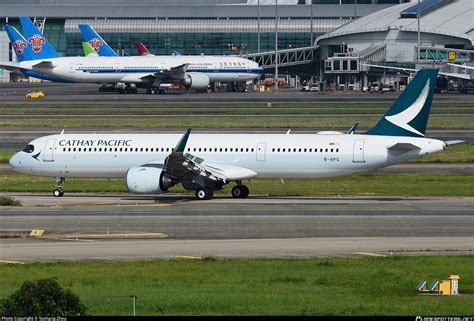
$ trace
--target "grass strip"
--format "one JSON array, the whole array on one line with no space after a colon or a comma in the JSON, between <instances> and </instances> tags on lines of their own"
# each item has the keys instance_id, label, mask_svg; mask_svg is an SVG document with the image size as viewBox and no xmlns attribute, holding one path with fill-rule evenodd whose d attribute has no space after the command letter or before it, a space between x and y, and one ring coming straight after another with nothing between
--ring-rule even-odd
<instances>
[{"instance_id":1,"label":"grass strip","mask_svg":"<svg viewBox=\"0 0 474 321\"><path fill-rule=\"evenodd\" d=\"M368 114L381 115L385 113L389 104L361 104L321 103L317 104L307 103L276 103L268 108L266 103L243 104L227 103L225 104L167 104L145 105L113 105L109 104L87 105L32 105L28 104L24 105L6 106L0 109L0 115L111 115L137 115L138 112L141 115L180 115L191 114L234 115L245 114L266 115L329 114ZM474 104L465 103L448 105L442 104L434 104L431 110L431 114L474 114Z\"/></svg>"},{"instance_id":2,"label":"grass strip","mask_svg":"<svg viewBox=\"0 0 474 321\"><path fill-rule=\"evenodd\" d=\"M245 183L249 188L252 194L259 194L281 196L342 195L405 196L474 196L474 173L458 174L415 173L395 174L368 173L363 174L322 179L290 179L284 180L284 184L278 179L255 179ZM0 192L51 192L54 188L54 178L31 176L19 173L6 172L0 174ZM98 193L127 192L126 184L124 179L71 179L66 179L65 192L93 192ZM216 193L231 195L230 190L235 184L227 184L223 190ZM169 192L186 192L180 185L173 187Z\"/></svg>"},{"instance_id":3,"label":"grass strip","mask_svg":"<svg viewBox=\"0 0 474 321\"><path fill-rule=\"evenodd\" d=\"M223 116L217 117L206 116L186 117L168 116L121 118L105 117L94 117L58 119L47 119L22 118L0 119L0 126L17 126L67 128L81 127L128 128L250 128L349 128L357 121L361 130L373 127L381 116L354 115L350 116L326 116L322 115L312 116L305 115L295 116L270 116L264 117L242 116ZM429 120L428 129L474 129L474 115L432 115Z\"/></svg>"},{"instance_id":4,"label":"grass strip","mask_svg":"<svg viewBox=\"0 0 474 321\"><path fill-rule=\"evenodd\" d=\"M0 265L0 299L5 298L19 288L24 281L56 276L60 284L76 293L92 315L133 315L131 295L138 296L136 309L138 315L428 315L435 316L471 315L474 290L474 271L473 256L461 256L405 257L393 256L387 257L290 259L218 260L211 258L200 260L175 259L167 261L160 260L129 262L114 262L39 263L20 265ZM429 283L433 280L447 279L450 274L460 274L460 297L418 296L415 289L421 278Z\"/></svg>"}]
</instances>

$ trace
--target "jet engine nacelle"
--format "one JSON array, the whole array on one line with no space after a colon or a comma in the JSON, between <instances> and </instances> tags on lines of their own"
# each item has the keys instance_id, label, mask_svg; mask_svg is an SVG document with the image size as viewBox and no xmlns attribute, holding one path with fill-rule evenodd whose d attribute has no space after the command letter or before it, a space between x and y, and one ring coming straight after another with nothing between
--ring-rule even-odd
<instances>
[{"instance_id":1,"label":"jet engine nacelle","mask_svg":"<svg viewBox=\"0 0 474 321\"><path fill-rule=\"evenodd\" d=\"M184 79L183 84L188 88L190 88L196 90L204 90L208 88L210 81L208 75L201 73L193 72L189 72L191 73L187 73Z\"/></svg>"},{"instance_id":2,"label":"jet engine nacelle","mask_svg":"<svg viewBox=\"0 0 474 321\"><path fill-rule=\"evenodd\" d=\"M132 167L127 171L126 178L127 187L130 192L139 193L158 193L167 191L168 188L174 185L174 184L168 176L166 176L160 168L152 167Z\"/></svg>"}]
</instances>

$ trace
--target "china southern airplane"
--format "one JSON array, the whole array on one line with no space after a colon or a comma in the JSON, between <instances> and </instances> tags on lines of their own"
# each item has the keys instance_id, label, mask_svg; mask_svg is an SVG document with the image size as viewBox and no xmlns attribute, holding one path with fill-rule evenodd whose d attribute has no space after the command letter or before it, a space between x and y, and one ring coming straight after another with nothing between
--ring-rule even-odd
<instances>
[{"instance_id":1,"label":"china southern airplane","mask_svg":"<svg viewBox=\"0 0 474 321\"><path fill-rule=\"evenodd\" d=\"M161 193L180 183L185 189L196 191L196 197L201 200L213 198L213 192L232 182L237 182L232 191L232 197L246 198L250 190L241 182L254 178L314 178L344 175L371 170L411 160L446 149L448 145L458 143L462 141L445 142L424 137L438 70L423 69L419 71L388 111L374 127L364 134L325 132L314 134L193 134L189 128L184 135L174 134L59 134L42 137L34 140L10 159L10 165L15 171L35 175L56 177L57 185L53 196L62 196L64 180L70 177L112 177L125 178L129 191L137 193Z\"/></svg>"},{"instance_id":2,"label":"china southern airplane","mask_svg":"<svg viewBox=\"0 0 474 321\"><path fill-rule=\"evenodd\" d=\"M44 36L34 25L28 17L19 17L25 36L24 38L13 26L6 25L5 28L18 58L19 62L0 62L0 67L27 75L58 82L97 83L126 83L149 89L149 93L154 93L159 87L161 83L180 83L189 88L197 90L207 89L209 84L213 82L244 82L256 79L263 74L263 69L259 67L257 63L244 58L229 56L158 56L98 57L91 56L85 57L60 57Z\"/></svg>"}]
</instances>

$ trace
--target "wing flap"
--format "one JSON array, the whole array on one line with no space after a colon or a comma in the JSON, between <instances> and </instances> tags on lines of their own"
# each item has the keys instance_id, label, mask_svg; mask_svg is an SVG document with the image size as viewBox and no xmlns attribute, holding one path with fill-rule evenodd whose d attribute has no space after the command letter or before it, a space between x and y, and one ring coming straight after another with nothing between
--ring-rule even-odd
<instances>
[{"instance_id":1,"label":"wing flap","mask_svg":"<svg viewBox=\"0 0 474 321\"><path fill-rule=\"evenodd\" d=\"M231 181L249 179L256 177L257 173L249 169L242 167L230 165L223 164L219 164L203 163L204 168L208 171L212 173L213 175L218 176L225 177L225 181Z\"/></svg>"}]
</instances>

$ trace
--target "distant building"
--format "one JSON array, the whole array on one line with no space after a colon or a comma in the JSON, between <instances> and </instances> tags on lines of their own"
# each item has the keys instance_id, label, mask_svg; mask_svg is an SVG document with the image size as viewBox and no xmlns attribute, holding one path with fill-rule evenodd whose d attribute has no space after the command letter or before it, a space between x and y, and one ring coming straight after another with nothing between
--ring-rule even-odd
<instances>
[{"instance_id":1,"label":"distant building","mask_svg":"<svg viewBox=\"0 0 474 321\"><path fill-rule=\"evenodd\" d=\"M418 8L417 1L392 6L357 19L317 38L315 44L319 46L319 58L324 61L324 72L329 79L338 84L351 85L360 88L368 85L371 81L382 82L391 82L399 78L400 71L363 66L363 64L376 64L390 65L395 67L418 68L420 64L442 65L450 60L449 53L454 53L452 62L461 63L472 61L474 38L474 8L472 0L425 0ZM418 10L420 14L420 22L421 46L418 52Z\"/></svg>"},{"instance_id":2,"label":"distant building","mask_svg":"<svg viewBox=\"0 0 474 321\"><path fill-rule=\"evenodd\" d=\"M258 23L258 0L182 0L178 2L170 0L138 0L134 1L118 0L0 0L0 18L3 23L8 23L20 29L17 17L23 14L44 23L44 33L61 55L69 56L83 55L82 38L77 27L78 23L89 23L99 32L108 43L122 55L136 55L135 41L140 40L155 54L162 55L171 54L175 51L185 54L210 54L214 55L235 54L274 50L275 16L275 0L261 0L260 13L260 27ZM353 20L403 2L408 0L357 0L357 7L354 0L313 0L313 18L311 24L311 0L279 0L278 10L279 22L279 49L311 46L311 40L331 32ZM5 32L0 31L0 60L15 60ZM312 68L290 68L289 73L304 73L311 75L319 70L317 65ZM9 72L0 70L0 81L10 80Z\"/></svg>"}]
</instances>

